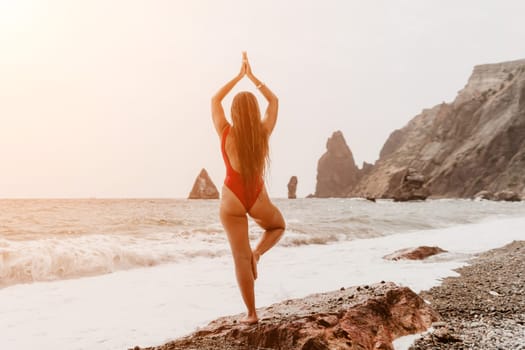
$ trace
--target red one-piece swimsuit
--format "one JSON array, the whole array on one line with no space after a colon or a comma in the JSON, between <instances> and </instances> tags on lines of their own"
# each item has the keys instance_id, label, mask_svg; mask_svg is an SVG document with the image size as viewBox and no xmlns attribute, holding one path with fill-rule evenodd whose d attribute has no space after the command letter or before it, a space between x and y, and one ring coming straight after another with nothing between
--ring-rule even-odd
<instances>
[{"instance_id":1,"label":"red one-piece swimsuit","mask_svg":"<svg viewBox=\"0 0 525 350\"><path fill-rule=\"evenodd\" d=\"M221 150L226 168L226 176L224 182L225 185L232 191L245 207L246 211L249 211L257 199L264 185L265 184L261 176L254 186L245 187L242 176L240 173L233 169L225 149L226 139L230 131L230 127L228 124L224 129L221 141Z\"/></svg>"}]
</instances>

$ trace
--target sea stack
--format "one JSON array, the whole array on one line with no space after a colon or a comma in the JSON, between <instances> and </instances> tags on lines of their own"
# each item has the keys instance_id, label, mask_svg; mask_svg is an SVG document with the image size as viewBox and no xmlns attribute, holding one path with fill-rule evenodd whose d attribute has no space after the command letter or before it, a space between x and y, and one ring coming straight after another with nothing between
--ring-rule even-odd
<instances>
[{"instance_id":1,"label":"sea stack","mask_svg":"<svg viewBox=\"0 0 525 350\"><path fill-rule=\"evenodd\" d=\"M188 198L191 199L219 199L219 193L216 187L209 176L206 170L203 168L197 177Z\"/></svg>"},{"instance_id":2,"label":"sea stack","mask_svg":"<svg viewBox=\"0 0 525 350\"><path fill-rule=\"evenodd\" d=\"M336 131L328 140L326 146L327 150L319 160L318 162L316 190L314 196L319 198L338 197L346 197L347 193L354 187L359 178L359 170L356 165L351 151L347 144L341 131Z\"/></svg>"},{"instance_id":3,"label":"sea stack","mask_svg":"<svg viewBox=\"0 0 525 350\"><path fill-rule=\"evenodd\" d=\"M291 199L296 199L296 192L298 181L298 180L297 176L292 176L289 181L288 186L287 184L288 190L288 198Z\"/></svg>"}]
</instances>

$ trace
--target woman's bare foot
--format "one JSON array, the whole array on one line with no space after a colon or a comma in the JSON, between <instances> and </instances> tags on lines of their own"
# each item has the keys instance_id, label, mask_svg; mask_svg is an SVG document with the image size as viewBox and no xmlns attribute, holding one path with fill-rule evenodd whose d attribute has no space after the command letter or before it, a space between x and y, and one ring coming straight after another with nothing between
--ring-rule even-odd
<instances>
[{"instance_id":1,"label":"woman's bare foot","mask_svg":"<svg viewBox=\"0 0 525 350\"><path fill-rule=\"evenodd\" d=\"M258 319L257 315L247 315L246 317L242 318L239 322L242 324L248 325L252 325L258 323Z\"/></svg>"}]
</instances>

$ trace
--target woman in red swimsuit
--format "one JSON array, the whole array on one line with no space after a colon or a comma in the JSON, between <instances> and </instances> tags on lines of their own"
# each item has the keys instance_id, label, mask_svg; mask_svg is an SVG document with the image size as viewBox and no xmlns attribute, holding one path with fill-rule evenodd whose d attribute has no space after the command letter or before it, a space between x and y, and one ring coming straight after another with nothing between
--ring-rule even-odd
<instances>
[{"instance_id":1,"label":"woman in red swimsuit","mask_svg":"<svg viewBox=\"0 0 525 350\"><path fill-rule=\"evenodd\" d=\"M268 140L276 124L278 108L278 99L266 85L261 83L253 74L245 52L243 55L242 67L238 75L219 90L213 97L211 103L212 117L215 128L221 140L221 148L226 168L226 176L222 192L220 211L220 218L228 237L234 260L236 276L243 300L247 308L247 316L240 321L251 325L259 320L255 308L254 281L257 277L257 265L259 258L279 241L285 231L285 223L281 213L272 203L265 188L263 179L268 157ZM263 119L261 119L258 103L254 95L249 92L240 92L233 99L231 109L232 125L227 121L222 104L223 99L244 76L248 77L269 102ZM248 215L265 230L255 248L251 249L248 232Z\"/></svg>"}]
</instances>

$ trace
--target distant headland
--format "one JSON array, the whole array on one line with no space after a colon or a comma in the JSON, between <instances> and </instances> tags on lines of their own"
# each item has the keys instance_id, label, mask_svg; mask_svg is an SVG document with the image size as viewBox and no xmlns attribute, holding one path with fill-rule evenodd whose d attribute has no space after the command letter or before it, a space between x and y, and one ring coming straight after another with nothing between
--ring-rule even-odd
<instances>
[{"instance_id":1,"label":"distant headland","mask_svg":"<svg viewBox=\"0 0 525 350\"><path fill-rule=\"evenodd\" d=\"M360 169L356 166L352 153L340 131L336 131L328 140L326 153L318 161L317 186L313 197L346 197L391 198L402 200L433 198L475 198L509 200L518 200L525 197L525 59L513 61L475 66L466 86L460 91L453 102L440 104L425 110L411 120L403 128L393 131L382 147L379 159L373 164L364 163Z\"/></svg>"}]
</instances>

